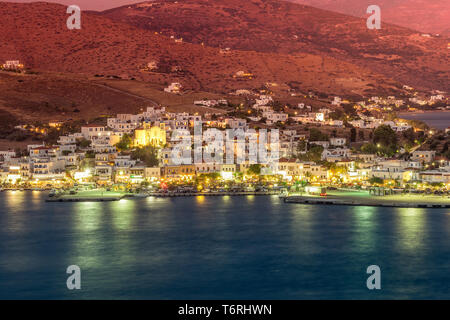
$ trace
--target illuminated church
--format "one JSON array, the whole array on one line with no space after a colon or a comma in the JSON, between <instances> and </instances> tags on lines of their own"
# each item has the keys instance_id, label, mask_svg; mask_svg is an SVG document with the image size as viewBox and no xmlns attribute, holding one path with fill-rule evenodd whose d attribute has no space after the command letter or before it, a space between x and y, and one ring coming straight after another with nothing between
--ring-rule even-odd
<instances>
[{"instance_id":1,"label":"illuminated church","mask_svg":"<svg viewBox=\"0 0 450 320\"><path fill-rule=\"evenodd\" d=\"M144 124L143 127L137 128L135 131L134 145L138 147L146 146L150 145L155 146L164 146L166 143L166 132L163 124L160 126L152 126L149 124Z\"/></svg>"}]
</instances>

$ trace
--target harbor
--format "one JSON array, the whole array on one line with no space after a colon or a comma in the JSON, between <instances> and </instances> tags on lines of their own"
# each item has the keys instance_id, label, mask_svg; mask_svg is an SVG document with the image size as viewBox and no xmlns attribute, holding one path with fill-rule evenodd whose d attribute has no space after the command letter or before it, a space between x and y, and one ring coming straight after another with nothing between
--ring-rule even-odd
<instances>
[{"instance_id":1,"label":"harbor","mask_svg":"<svg viewBox=\"0 0 450 320\"><path fill-rule=\"evenodd\" d=\"M450 208L450 197L446 194L441 195L429 194L399 194L392 193L380 195L370 190L358 190L346 189L326 190L326 188L321 188L321 193L316 193L312 192L292 193L282 192L275 190L251 191L225 191L189 192L161 191L156 192L137 190L139 191L112 191L108 189L99 189L87 190L51 191L48 195L46 202L103 202L118 201L124 199L135 199L151 197L158 198L205 197L216 197L277 196L285 201L285 203L315 205L363 206L380 207L421 208Z\"/></svg>"},{"instance_id":2,"label":"harbor","mask_svg":"<svg viewBox=\"0 0 450 320\"><path fill-rule=\"evenodd\" d=\"M279 193L275 191L247 191L245 192L204 192L182 193L171 192L163 193L149 193L149 196L160 197L185 197L206 196L248 196L252 195L257 196L263 196L278 195Z\"/></svg>"},{"instance_id":3,"label":"harbor","mask_svg":"<svg viewBox=\"0 0 450 320\"><path fill-rule=\"evenodd\" d=\"M53 192L49 193L49 197L44 201L49 202L94 202L117 201L126 198L136 198L157 197L161 198L176 197L186 197L209 196L209 197L216 196L248 196L252 195L257 196L262 196L277 195L280 193L276 191L256 191L234 192L230 192L226 191L222 192L218 191L208 192L129 192L111 191L100 189L95 189L95 190L73 191L67 191Z\"/></svg>"}]
</instances>

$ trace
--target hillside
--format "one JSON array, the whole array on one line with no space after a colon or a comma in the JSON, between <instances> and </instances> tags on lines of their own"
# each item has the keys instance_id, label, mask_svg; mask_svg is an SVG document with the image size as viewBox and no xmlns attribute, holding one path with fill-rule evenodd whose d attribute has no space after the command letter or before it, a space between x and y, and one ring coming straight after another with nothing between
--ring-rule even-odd
<instances>
[{"instance_id":1,"label":"hillside","mask_svg":"<svg viewBox=\"0 0 450 320\"><path fill-rule=\"evenodd\" d=\"M70 30L66 28L66 7L57 4L41 3L24 4L0 3L0 13L3 17L0 21L0 60L20 59L31 69L56 72L77 73L89 75L100 74L165 84L175 81L181 82L186 89L228 93L237 89L251 89L263 87L267 82L275 83L281 88L287 88L287 84L294 83L304 91L313 90L320 93L360 95L394 91L401 86L388 78L370 70L337 60L333 58L304 53L290 55L249 51L233 51L229 53L221 53L219 49L195 44L181 43L147 30L140 29L93 14L83 13L81 30ZM152 72L142 70L143 66L152 61L158 62L158 69ZM239 71L251 76L234 76Z\"/></svg>"},{"instance_id":2,"label":"hillside","mask_svg":"<svg viewBox=\"0 0 450 320\"><path fill-rule=\"evenodd\" d=\"M371 0L288 0L296 3L308 5L319 8L359 17L365 16L368 6L374 4L380 6L383 21L401 26L422 32L442 34L450 27L450 2L441 0L379 0L375 2Z\"/></svg>"},{"instance_id":3,"label":"hillside","mask_svg":"<svg viewBox=\"0 0 450 320\"><path fill-rule=\"evenodd\" d=\"M107 115L111 116L121 113L137 113L146 107L162 104L171 112L191 111L200 113L221 111L213 108L194 106L193 101L208 97L212 99L219 99L224 96L203 92L180 95L173 95L162 91L162 86L139 81L110 79L94 77L87 77L71 74L46 73L32 74L21 74L6 72L0 72L0 112L2 120L8 119L3 124L29 123L39 119L40 121L79 119L89 120L101 116Z\"/></svg>"},{"instance_id":4,"label":"hillside","mask_svg":"<svg viewBox=\"0 0 450 320\"><path fill-rule=\"evenodd\" d=\"M442 62L449 60L449 51L447 47L447 39L434 37L428 38L412 30L384 23L381 30L367 30L366 20L302 5L276 0L252 0L248 1L232 0L164 0L148 2L108 10L98 14L136 27L183 39L188 42L222 48L229 47L236 50L242 50L293 55L307 53L325 57L330 57L356 65L365 67L406 84L426 89L450 90L450 65Z\"/></svg>"},{"instance_id":5,"label":"hillside","mask_svg":"<svg viewBox=\"0 0 450 320\"><path fill-rule=\"evenodd\" d=\"M88 120L103 115L112 115L129 111L138 111L141 107L150 104L141 99L112 90L84 77L77 77L70 75L54 74L50 73L25 75L6 72L0 72L0 112L3 112L10 123L20 122L25 123L40 120L46 121L53 120L83 119Z\"/></svg>"}]
</instances>

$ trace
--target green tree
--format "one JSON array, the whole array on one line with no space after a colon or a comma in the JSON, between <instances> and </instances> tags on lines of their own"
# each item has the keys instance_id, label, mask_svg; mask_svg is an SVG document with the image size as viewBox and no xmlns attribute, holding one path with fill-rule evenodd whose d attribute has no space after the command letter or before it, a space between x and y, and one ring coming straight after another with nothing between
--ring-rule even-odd
<instances>
[{"instance_id":1,"label":"green tree","mask_svg":"<svg viewBox=\"0 0 450 320\"><path fill-rule=\"evenodd\" d=\"M329 116L332 120L344 120L346 117L343 111L339 109L336 109L336 110L330 113Z\"/></svg>"},{"instance_id":2,"label":"green tree","mask_svg":"<svg viewBox=\"0 0 450 320\"><path fill-rule=\"evenodd\" d=\"M130 135L126 134L124 134L121 139L116 145L116 147L120 150L128 150L131 148L132 144L132 140Z\"/></svg>"},{"instance_id":3,"label":"green tree","mask_svg":"<svg viewBox=\"0 0 450 320\"><path fill-rule=\"evenodd\" d=\"M249 166L248 173L254 175L260 175L261 171L261 165L259 164L253 164Z\"/></svg>"},{"instance_id":4,"label":"green tree","mask_svg":"<svg viewBox=\"0 0 450 320\"><path fill-rule=\"evenodd\" d=\"M411 144L413 144L415 142L416 136L414 130L411 128L410 128L406 130L402 133L403 138L408 142Z\"/></svg>"},{"instance_id":5,"label":"green tree","mask_svg":"<svg viewBox=\"0 0 450 320\"><path fill-rule=\"evenodd\" d=\"M206 173L206 177L213 181L217 181L221 176L219 172L212 172L207 174Z\"/></svg>"},{"instance_id":6,"label":"green tree","mask_svg":"<svg viewBox=\"0 0 450 320\"><path fill-rule=\"evenodd\" d=\"M373 177L369 179L369 183L374 184L383 184L384 180L380 178L376 177Z\"/></svg>"},{"instance_id":7,"label":"green tree","mask_svg":"<svg viewBox=\"0 0 450 320\"><path fill-rule=\"evenodd\" d=\"M312 141L328 141L329 139L328 135L323 133L318 129L314 128L312 128L308 131L310 131L310 135L309 140Z\"/></svg>"},{"instance_id":8,"label":"green tree","mask_svg":"<svg viewBox=\"0 0 450 320\"><path fill-rule=\"evenodd\" d=\"M149 145L141 148L138 148L131 153L131 157L135 160L138 159L142 161L149 167L155 167L159 165L158 153L158 149L153 146Z\"/></svg>"},{"instance_id":9,"label":"green tree","mask_svg":"<svg viewBox=\"0 0 450 320\"><path fill-rule=\"evenodd\" d=\"M321 161L322 155L324 149L322 146L318 145L312 145L309 150L306 154L300 154L298 155L298 159L304 161L312 161L317 162Z\"/></svg>"},{"instance_id":10,"label":"green tree","mask_svg":"<svg viewBox=\"0 0 450 320\"><path fill-rule=\"evenodd\" d=\"M87 148L91 145L91 141L84 138L81 138L83 139L77 141L76 144L78 147L83 148Z\"/></svg>"},{"instance_id":11,"label":"green tree","mask_svg":"<svg viewBox=\"0 0 450 320\"><path fill-rule=\"evenodd\" d=\"M95 152L92 150L88 150L85 154L85 158L87 159L91 159L95 158Z\"/></svg>"},{"instance_id":12,"label":"green tree","mask_svg":"<svg viewBox=\"0 0 450 320\"><path fill-rule=\"evenodd\" d=\"M373 138L373 142L377 145L379 152L386 155L391 156L396 152L398 145L397 146L398 141L397 136L393 129L387 125L382 125L374 130Z\"/></svg>"},{"instance_id":13,"label":"green tree","mask_svg":"<svg viewBox=\"0 0 450 320\"><path fill-rule=\"evenodd\" d=\"M364 144L361 148L361 150L363 153L372 154L376 154L378 151L378 149L376 145L372 143L366 143L368 144Z\"/></svg>"}]
</instances>

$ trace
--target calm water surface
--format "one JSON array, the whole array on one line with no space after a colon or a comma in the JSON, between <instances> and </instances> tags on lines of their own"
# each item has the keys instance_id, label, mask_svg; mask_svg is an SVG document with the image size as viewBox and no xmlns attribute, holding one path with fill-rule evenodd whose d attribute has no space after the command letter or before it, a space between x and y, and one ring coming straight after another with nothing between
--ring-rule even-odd
<instances>
[{"instance_id":1,"label":"calm water surface","mask_svg":"<svg viewBox=\"0 0 450 320\"><path fill-rule=\"evenodd\" d=\"M400 118L411 120L419 120L425 122L429 126L433 128L442 129L440 130L450 127L450 111L439 111L435 112L413 113L403 113L399 114Z\"/></svg>"},{"instance_id":2,"label":"calm water surface","mask_svg":"<svg viewBox=\"0 0 450 320\"><path fill-rule=\"evenodd\" d=\"M36 192L2 192L0 198L0 299L41 299L308 299L315 298L332 299L429 298L450 299L450 213L448 209L408 209L390 208L315 206L283 203L278 197L210 197L163 199L152 198L106 203L44 203L44 194ZM382 290L376 292L366 289L366 267L373 264L380 265L382 274ZM82 273L82 290L69 291L66 287L66 267L74 264L80 266Z\"/></svg>"}]
</instances>

